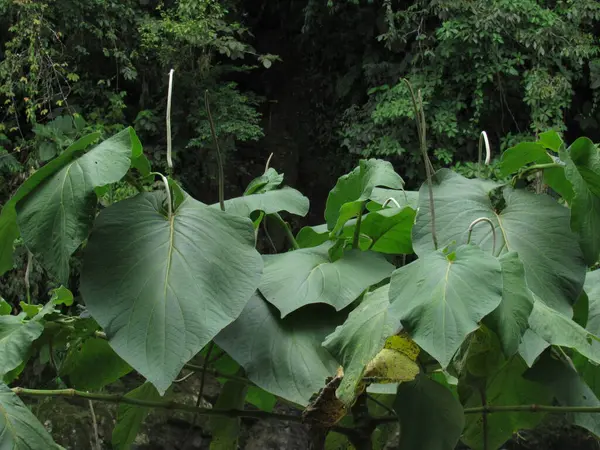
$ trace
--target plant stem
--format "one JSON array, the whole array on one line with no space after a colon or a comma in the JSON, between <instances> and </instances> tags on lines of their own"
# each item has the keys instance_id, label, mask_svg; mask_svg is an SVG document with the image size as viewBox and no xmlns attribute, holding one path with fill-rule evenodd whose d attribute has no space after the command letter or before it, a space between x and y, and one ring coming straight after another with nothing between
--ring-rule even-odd
<instances>
[{"instance_id":1,"label":"plant stem","mask_svg":"<svg viewBox=\"0 0 600 450\"><path fill-rule=\"evenodd\" d=\"M554 168L559 168L563 167L563 166L557 163L544 163L542 164L536 164L523 168L519 176L523 176L526 173L533 170L540 170Z\"/></svg>"},{"instance_id":2,"label":"plant stem","mask_svg":"<svg viewBox=\"0 0 600 450\"><path fill-rule=\"evenodd\" d=\"M499 413L516 412L531 412L533 413L542 412L554 414L573 413L600 413L600 407L580 406L556 406L531 404L529 405L503 405L493 406L489 405L485 406L469 408L464 409L465 414Z\"/></svg>"},{"instance_id":3,"label":"plant stem","mask_svg":"<svg viewBox=\"0 0 600 450\"><path fill-rule=\"evenodd\" d=\"M28 250L27 255L27 263L24 277L24 281L26 290L26 296L27 304L30 305L31 303L30 275L32 264L33 256L32 252Z\"/></svg>"},{"instance_id":4,"label":"plant stem","mask_svg":"<svg viewBox=\"0 0 600 450\"><path fill-rule=\"evenodd\" d=\"M41 390L16 387L11 389L15 395L25 397L76 397L96 401L130 404L135 406L151 408L158 408L170 410L177 410L190 412L201 415L226 417L233 418L243 417L255 419L270 419L291 422L301 423L303 419L299 414L298 416L255 410L250 411L231 409L227 410L223 409L219 409L196 407L186 404L170 401L153 401L133 398L120 394L114 394L92 393L71 389ZM343 434L352 434L354 430L348 428L335 426L331 430Z\"/></svg>"},{"instance_id":5,"label":"plant stem","mask_svg":"<svg viewBox=\"0 0 600 450\"><path fill-rule=\"evenodd\" d=\"M171 221L173 214L172 208L173 209L171 193L169 184L167 179L163 174L156 172L152 172L152 174L157 175L161 178L164 185L167 198L168 210L168 217Z\"/></svg>"},{"instance_id":6,"label":"plant stem","mask_svg":"<svg viewBox=\"0 0 600 450\"><path fill-rule=\"evenodd\" d=\"M434 203L432 182L433 168L427 153L426 134L426 124L422 99L419 90L419 95L418 102L411 84L407 79L402 79L408 87L412 100L414 108L415 116L420 143L420 147L425 167L427 182L429 197L429 203L431 219L431 226L432 238L435 250L438 250L438 244L436 231Z\"/></svg>"},{"instance_id":7,"label":"plant stem","mask_svg":"<svg viewBox=\"0 0 600 450\"><path fill-rule=\"evenodd\" d=\"M480 218L474 220L470 225L468 229L468 233L467 242L465 243L469 244L471 240L472 231L476 225L482 222L487 222L491 227L493 238L493 242L492 255L495 255L496 243L496 232L495 227L492 221L488 218L484 217L480 217Z\"/></svg>"},{"instance_id":8,"label":"plant stem","mask_svg":"<svg viewBox=\"0 0 600 450\"><path fill-rule=\"evenodd\" d=\"M219 201L221 210L225 212L224 195L224 169L222 157L218 141L215 127L210 108L209 100L208 95L208 89L205 92L205 106L209 122L212 137L214 142L217 155L217 161L219 173L218 179L219 193Z\"/></svg>"},{"instance_id":9,"label":"plant stem","mask_svg":"<svg viewBox=\"0 0 600 450\"><path fill-rule=\"evenodd\" d=\"M172 157L172 144L171 121L171 107L172 99L173 81L173 77L174 69L171 69L169 73L168 97L167 99L166 122L167 144L167 163L169 175L172 175L173 166Z\"/></svg>"},{"instance_id":10,"label":"plant stem","mask_svg":"<svg viewBox=\"0 0 600 450\"><path fill-rule=\"evenodd\" d=\"M357 219L355 227L353 239L353 243L352 245L354 249L358 249L359 247L360 228L361 228L363 212L364 212L366 206L366 202L362 202L360 210Z\"/></svg>"},{"instance_id":11,"label":"plant stem","mask_svg":"<svg viewBox=\"0 0 600 450\"><path fill-rule=\"evenodd\" d=\"M482 417L483 439L483 450L489 450L488 425L488 413L485 409L482 413ZM481 388L480 393L482 405L483 408L487 408L487 401L486 397L485 388Z\"/></svg>"},{"instance_id":12,"label":"plant stem","mask_svg":"<svg viewBox=\"0 0 600 450\"><path fill-rule=\"evenodd\" d=\"M272 217L282 226L286 233L286 235L290 243L295 250L301 249L295 238L289 226L288 225L282 218L278 213L268 215Z\"/></svg>"}]
</instances>

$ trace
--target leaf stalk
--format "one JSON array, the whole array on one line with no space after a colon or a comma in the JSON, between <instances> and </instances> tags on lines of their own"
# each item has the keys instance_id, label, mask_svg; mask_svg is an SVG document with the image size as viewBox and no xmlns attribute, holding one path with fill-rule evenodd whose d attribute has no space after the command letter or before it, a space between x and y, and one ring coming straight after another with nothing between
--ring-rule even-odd
<instances>
[{"instance_id":1,"label":"leaf stalk","mask_svg":"<svg viewBox=\"0 0 600 450\"><path fill-rule=\"evenodd\" d=\"M209 99L209 94L207 89L205 92L205 106L207 114L212 137L213 139L217 155L217 161L219 174L218 175L219 198L219 202L221 210L225 212L224 195L224 169L222 155L217 137L216 130L213 118L211 113Z\"/></svg>"}]
</instances>

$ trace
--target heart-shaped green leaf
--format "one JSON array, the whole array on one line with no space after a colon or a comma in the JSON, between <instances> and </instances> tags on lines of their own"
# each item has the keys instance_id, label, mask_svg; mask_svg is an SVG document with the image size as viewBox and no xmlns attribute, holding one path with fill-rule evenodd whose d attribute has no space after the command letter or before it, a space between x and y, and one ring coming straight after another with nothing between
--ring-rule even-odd
<instances>
[{"instance_id":1,"label":"heart-shaped green leaf","mask_svg":"<svg viewBox=\"0 0 600 450\"><path fill-rule=\"evenodd\" d=\"M164 393L183 366L222 329L237 318L260 281L262 260L254 248L255 238L251 221L206 206L188 196L169 220L164 211L164 193L143 193L115 204L102 211L97 219L86 249L81 284L83 298L92 316L105 330L116 353L154 384L159 392Z\"/></svg>"},{"instance_id":2,"label":"heart-shaped green leaf","mask_svg":"<svg viewBox=\"0 0 600 450\"><path fill-rule=\"evenodd\" d=\"M516 252L508 252L499 258L502 270L503 291L501 304L490 314L485 319L485 323L498 334L504 354L508 357L514 355L518 350L523 335L529 326L528 319L533 308L533 297L525 282L525 270Z\"/></svg>"},{"instance_id":3,"label":"heart-shaped green leaf","mask_svg":"<svg viewBox=\"0 0 600 450\"><path fill-rule=\"evenodd\" d=\"M215 342L244 368L249 379L264 390L300 405L307 405L312 395L325 386L326 378L335 375L338 365L335 359L321 344L327 335L331 333L343 318L318 306L309 307L295 313L285 319L280 319L277 310L257 294L253 296L238 319L215 337Z\"/></svg>"},{"instance_id":4,"label":"heart-shaped green leaf","mask_svg":"<svg viewBox=\"0 0 600 450\"><path fill-rule=\"evenodd\" d=\"M536 162L539 163L552 163L552 158L548 154L545 147L541 143L527 142L522 142L508 149L503 153L498 168L501 176L506 177L516 172L523 167L530 163Z\"/></svg>"},{"instance_id":5,"label":"heart-shaped green leaf","mask_svg":"<svg viewBox=\"0 0 600 450\"><path fill-rule=\"evenodd\" d=\"M572 305L580 294L584 281L586 268L576 235L570 231L570 211L546 195L537 195L527 191L504 188L505 208L499 212L493 208L488 193L493 185L476 180L470 180L444 169L435 174L433 190L436 219L436 231L438 242L441 248L454 242L460 244L466 242L469 226L477 219L485 217L494 224L496 235L496 254L516 251L524 266L527 285L546 304L568 316L572 315ZM413 248L418 255L423 255L433 250L429 204L427 188L424 184L420 191L419 212L413 231ZM493 237L489 223L479 223L474 228L471 241L491 254Z\"/></svg>"},{"instance_id":6,"label":"heart-shaped green leaf","mask_svg":"<svg viewBox=\"0 0 600 450\"><path fill-rule=\"evenodd\" d=\"M52 450L65 450L55 443L50 435L35 416L11 390L9 387L0 382L0 448L4 449L17 450L45 449Z\"/></svg>"},{"instance_id":7,"label":"heart-shaped green leaf","mask_svg":"<svg viewBox=\"0 0 600 450\"><path fill-rule=\"evenodd\" d=\"M100 144L82 156L69 162L38 186L17 204L17 220L20 231L26 245L41 261L45 268L55 275L63 284L67 284L70 272L69 259L73 253L87 237L93 221L97 199L94 188L119 181L129 170L133 155L133 129L128 128Z\"/></svg>"},{"instance_id":8,"label":"heart-shaped green leaf","mask_svg":"<svg viewBox=\"0 0 600 450\"><path fill-rule=\"evenodd\" d=\"M441 251L426 254L414 262L395 271L390 282L390 316L400 322L418 345L432 356L445 368L468 334L478 328L480 320L495 309L500 304L502 297L502 285L501 266L497 259L473 245L458 247L454 253L445 254Z\"/></svg>"},{"instance_id":9,"label":"heart-shaped green leaf","mask_svg":"<svg viewBox=\"0 0 600 450\"><path fill-rule=\"evenodd\" d=\"M519 353L528 366L531 367L535 364L537 358L551 345L543 339L529 328L528 328L523 335L521 342L519 345Z\"/></svg>"},{"instance_id":10,"label":"heart-shaped green leaf","mask_svg":"<svg viewBox=\"0 0 600 450\"><path fill-rule=\"evenodd\" d=\"M19 230L17 226L17 220L16 207L17 203L31 192L47 178L54 174L71 161L76 153L84 150L99 138L100 133L93 133L83 137L74 143L58 157L43 166L27 179L19 188L10 200L4 205L0 214L0 276L8 270L12 269L13 263L12 255L14 242L19 236Z\"/></svg>"},{"instance_id":11,"label":"heart-shaped green leaf","mask_svg":"<svg viewBox=\"0 0 600 450\"><path fill-rule=\"evenodd\" d=\"M366 366L384 346L386 338L394 334L396 330L393 321L389 321L388 312L389 302L388 298L389 284L365 295L359 306L349 314L348 318L344 324L336 328L335 332L328 336L323 345L333 355L337 358L344 370L344 377L335 394L341 401L350 406L357 396L355 391L362 378Z\"/></svg>"},{"instance_id":12,"label":"heart-shaped green leaf","mask_svg":"<svg viewBox=\"0 0 600 450\"><path fill-rule=\"evenodd\" d=\"M343 257L332 263L329 256L330 243L326 243L317 247L303 249L281 254L264 256L265 267L259 290L266 299L280 310L282 317L308 304L323 303L330 305L340 310L352 303L365 289L389 276L395 267L375 253L352 250L345 253Z\"/></svg>"},{"instance_id":13,"label":"heart-shaped green leaf","mask_svg":"<svg viewBox=\"0 0 600 450\"><path fill-rule=\"evenodd\" d=\"M454 449L462 433L465 420L462 406L447 388L421 374L415 381L400 384L393 407L399 417L402 430L400 437L399 450L445 450Z\"/></svg>"},{"instance_id":14,"label":"heart-shaped green leaf","mask_svg":"<svg viewBox=\"0 0 600 450\"><path fill-rule=\"evenodd\" d=\"M402 189L404 183L402 179L394 170L392 164L386 161L375 159L361 160L358 167L351 172L339 178L335 186L331 191L328 197L325 212L325 217L329 230L333 229L338 219L342 207L345 203L368 200L376 187L384 187L396 189Z\"/></svg>"}]
</instances>

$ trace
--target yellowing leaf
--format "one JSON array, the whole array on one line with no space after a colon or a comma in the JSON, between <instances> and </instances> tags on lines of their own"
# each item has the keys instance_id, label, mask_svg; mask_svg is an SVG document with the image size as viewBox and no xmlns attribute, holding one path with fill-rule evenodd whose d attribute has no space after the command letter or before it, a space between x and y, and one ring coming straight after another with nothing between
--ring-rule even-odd
<instances>
[{"instance_id":1,"label":"yellowing leaf","mask_svg":"<svg viewBox=\"0 0 600 450\"><path fill-rule=\"evenodd\" d=\"M384 347L385 349L389 349L397 351L405 355L413 361L417 361L416 360L419 354L420 350L419 346L410 338L406 332L401 332L400 334L391 336L386 340Z\"/></svg>"},{"instance_id":2,"label":"yellowing leaf","mask_svg":"<svg viewBox=\"0 0 600 450\"><path fill-rule=\"evenodd\" d=\"M393 349L383 348L377 355L368 365L364 374L364 378L368 378L377 383L396 383L414 380L420 370L418 364L405 354Z\"/></svg>"}]
</instances>

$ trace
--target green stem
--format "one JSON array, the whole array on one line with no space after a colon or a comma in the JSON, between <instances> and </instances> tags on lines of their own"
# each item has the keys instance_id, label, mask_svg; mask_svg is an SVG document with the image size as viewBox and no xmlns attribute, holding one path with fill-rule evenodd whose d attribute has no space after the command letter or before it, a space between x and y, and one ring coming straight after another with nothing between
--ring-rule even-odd
<instances>
[{"instance_id":1,"label":"green stem","mask_svg":"<svg viewBox=\"0 0 600 450\"><path fill-rule=\"evenodd\" d=\"M531 412L533 413L542 412L554 414L573 413L600 413L600 407L580 406L555 406L530 404L532 405L520 405L484 406L463 409L465 414L480 414L485 413L489 414L494 413L521 412Z\"/></svg>"},{"instance_id":2,"label":"green stem","mask_svg":"<svg viewBox=\"0 0 600 450\"><path fill-rule=\"evenodd\" d=\"M536 164L523 168L519 176L521 176L530 171L536 170L540 170L554 168L559 168L563 167L563 166L557 163L544 163L542 164Z\"/></svg>"},{"instance_id":3,"label":"green stem","mask_svg":"<svg viewBox=\"0 0 600 450\"><path fill-rule=\"evenodd\" d=\"M222 156L218 141L215 127L210 108L209 100L208 95L208 89L205 92L205 106L209 122L211 133L215 146L217 154L217 159L219 174L218 180L219 192L219 201L221 210L225 212L224 195L224 168Z\"/></svg>"},{"instance_id":4,"label":"green stem","mask_svg":"<svg viewBox=\"0 0 600 450\"><path fill-rule=\"evenodd\" d=\"M363 213L365 209L366 205L366 202L363 202L361 205L360 211L358 215L357 220L355 227L353 239L353 248L358 250L359 246L359 242L360 230L362 222Z\"/></svg>"},{"instance_id":5,"label":"green stem","mask_svg":"<svg viewBox=\"0 0 600 450\"><path fill-rule=\"evenodd\" d=\"M257 419L271 419L283 421L301 423L303 420L301 415L298 416L260 411L253 411L230 409L219 409L196 407L191 405L170 401L153 401L128 397L121 394L109 394L85 392L73 389L39 390L17 387L11 390L16 395L21 397L73 397L84 398L89 400L113 403L122 403L142 407L185 411L200 415L225 417L234 418L243 417ZM352 434L354 430L344 427L334 426L331 430L343 434Z\"/></svg>"},{"instance_id":6,"label":"green stem","mask_svg":"<svg viewBox=\"0 0 600 450\"><path fill-rule=\"evenodd\" d=\"M281 227L282 226L290 243L295 250L301 249L295 238L289 226L282 218L278 213L273 213L275 214L270 214L269 216L273 217L278 223Z\"/></svg>"}]
</instances>

